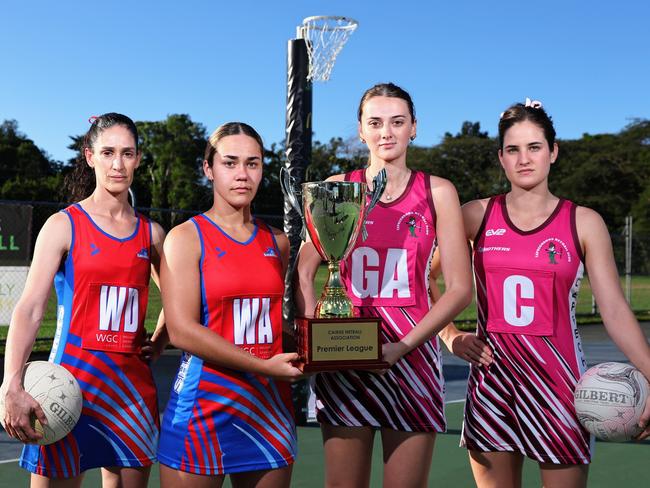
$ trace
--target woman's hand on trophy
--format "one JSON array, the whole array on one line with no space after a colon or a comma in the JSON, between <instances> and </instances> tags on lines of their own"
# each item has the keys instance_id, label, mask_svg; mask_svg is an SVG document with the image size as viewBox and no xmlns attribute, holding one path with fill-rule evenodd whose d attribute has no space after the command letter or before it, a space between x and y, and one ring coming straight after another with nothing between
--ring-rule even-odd
<instances>
[{"instance_id":1,"label":"woman's hand on trophy","mask_svg":"<svg viewBox=\"0 0 650 488\"><path fill-rule=\"evenodd\" d=\"M265 375L278 380L293 382L297 381L303 378L304 376L301 370L294 365L299 359L299 355L294 352L292 353L283 353L277 354L266 360L265 359L264 372Z\"/></svg>"},{"instance_id":2,"label":"woman's hand on trophy","mask_svg":"<svg viewBox=\"0 0 650 488\"><path fill-rule=\"evenodd\" d=\"M474 333L464 332L454 337L450 345L451 352L458 357L476 366L489 366L493 361L493 352L489 345L480 339Z\"/></svg>"},{"instance_id":3,"label":"woman's hand on trophy","mask_svg":"<svg viewBox=\"0 0 650 488\"><path fill-rule=\"evenodd\" d=\"M384 343L382 346L382 360L386 362L392 367L399 359L410 351L410 349L404 342L398 341L400 342ZM380 370L379 372L383 374L388 370Z\"/></svg>"}]
</instances>

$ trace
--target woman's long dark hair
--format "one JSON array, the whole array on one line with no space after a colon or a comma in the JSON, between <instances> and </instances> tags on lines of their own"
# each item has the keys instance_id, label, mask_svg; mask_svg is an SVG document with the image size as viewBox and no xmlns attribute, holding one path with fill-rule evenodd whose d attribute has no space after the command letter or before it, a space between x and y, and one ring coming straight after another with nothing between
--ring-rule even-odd
<instances>
[{"instance_id":1,"label":"woman's long dark hair","mask_svg":"<svg viewBox=\"0 0 650 488\"><path fill-rule=\"evenodd\" d=\"M89 196L94 190L96 184L94 171L88 164L85 157L85 149L93 150L94 145L99 135L105 130L111 127L118 125L125 127L132 135L135 141L136 151L138 150L138 132L135 123L127 116L117 113L107 113L93 118L90 128L84 137L79 156L72 171L66 177L64 183L64 190L66 195L70 201L79 201Z\"/></svg>"}]
</instances>

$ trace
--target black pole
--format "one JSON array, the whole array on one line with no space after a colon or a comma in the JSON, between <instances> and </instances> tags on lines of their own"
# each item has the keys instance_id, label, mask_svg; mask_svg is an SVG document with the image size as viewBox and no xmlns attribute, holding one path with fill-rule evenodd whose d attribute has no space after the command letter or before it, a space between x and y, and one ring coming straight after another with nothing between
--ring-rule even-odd
<instances>
[{"instance_id":1,"label":"black pole","mask_svg":"<svg viewBox=\"0 0 650 488\"><path fill-rule=\"evenodd\" d=\"M312 133L312 83L307 80L309 61L305 39L288 40L287 73L286 141L286 155L285 166L298 186L304 182L306 169L311 161ZM291 328L294 320L293 278L296 259L301 243L302 218L285 197L284 204L284 230L289 240L290 246L290 255L288 269L285 279L285 294L283 304L283 315L286 322Z\"/></svg>"}]
</instances>

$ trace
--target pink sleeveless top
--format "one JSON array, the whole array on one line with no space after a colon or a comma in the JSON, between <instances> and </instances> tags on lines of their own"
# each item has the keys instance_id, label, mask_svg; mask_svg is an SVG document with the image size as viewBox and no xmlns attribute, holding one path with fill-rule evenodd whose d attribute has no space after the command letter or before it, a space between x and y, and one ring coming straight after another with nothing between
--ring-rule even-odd
<instances>
[{"instance_id":1,"label":"pink sleeveless top","mask_svg":"<svg viewBox=\"0 0 650 488\"><path fill-rule=\"evenodd\" d=\"M420 172L413 172L402 195L391 203L379 202L369 215L367 223L368 239L364 241L360 235L351 253L341 264L341 277L348 294L362 317L377 317L381 319L381 343L397 343L414 328L431 307L428 288L430 261L436 246L436 216L431 195L430 176ZM438 340L435 336L401 358L383 376L365 371L345 370L334 373L321 373L316 375L315 382L317 417L319 422L332 425L384 427L399 431L434 432L444 431L446 427L444 412L444 382ZM346 181L365 182L364 169L354 171L346 175Z\"/></svg>"},{"instance_id":2,"label":"pink sleeveless top","mask_svg":"<svg viewBox=\"0 0 650 488\"><path fill-rule=\"evenodd\" d=\"M504 194L490 199L483 222L474 242L474 264L479 312L479 332L549 337L578 376L586 366L576 330L575 312L578 290L584 269L582 252L577 235L575 219L576 204L561 198L554 211L542 225L530 231L522 231L511 222L507 212Z\"/></svg>"},{"instance_id":3,"label":"pink sleeveless top","mask_svg":"<svg viewBox=\"0 0 650 488\"><path fill-rule=\"evenodd\" d=\"M474 263L478 314L477 333L493 350L494 363L488 368L472 367L470 372L461 444L471 450L518 452L538 462L558 464L586 464L591 458L590 436L580 425L575 412L574 393L576 384L586 365L575 317L577 296L584 269L582 252L576 230L576 204L561 198L551 215L537 228L527 231L517 228L509 218L503 194L490 199L480 228L474 240Z\"/></svg>"},{"instance_id":4,"label":"pink sleeveless top","mask_svg":"<svg viewBox=\"0 0 650 488\"><path fill-rule=\"evenodd\" d=\"M361 307L408 307L417 321L429 310L428 278L431 257L436 246L435 221L436 217L432 199L429 176L421 172L413 171L405 190L399 198L389 203L379 202L369 215L366 224L368 238L364 241L360 235L347 259L341 263L341 278L354 305ZM354 171L346 175L346 180L365 182L365 169Z\"/></svg>"}]
</instances>

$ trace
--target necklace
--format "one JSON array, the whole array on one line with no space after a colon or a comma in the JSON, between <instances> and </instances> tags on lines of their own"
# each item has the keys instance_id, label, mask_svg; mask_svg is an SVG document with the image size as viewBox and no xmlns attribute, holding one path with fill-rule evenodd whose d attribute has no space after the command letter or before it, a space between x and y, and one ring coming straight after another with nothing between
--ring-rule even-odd
<instances>
[{"instance_id":1,"label":"necklace","mask_svg":"<svg viewBox=\"0 0 650 488\"><path fill-rule=\"evenodd\" d=\"M386 201L390 202L393 200L394 190L399 190L402 184L406 179L407 182L410 176L412 170L408 169L400 179L399 182L394 185L393 192L392 190L390 194L387 190L388 183L384 189L382 196Z\"/></svg>"}]
</instances>

